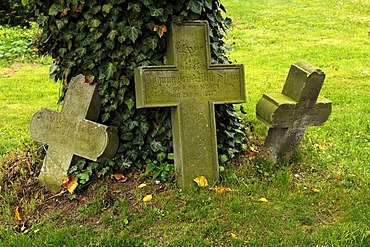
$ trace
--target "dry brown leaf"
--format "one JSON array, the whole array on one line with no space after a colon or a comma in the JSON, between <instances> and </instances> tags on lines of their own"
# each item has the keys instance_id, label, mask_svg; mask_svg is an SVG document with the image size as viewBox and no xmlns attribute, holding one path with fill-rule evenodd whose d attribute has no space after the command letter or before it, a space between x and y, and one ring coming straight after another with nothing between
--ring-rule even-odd
<instances>
[{"instance_id":1,"label":"dry brown leaf","mask_svg":"<svg viewBox=\"0 0 370 247\"><path fill-rule=\"evenodd\" d=\"M167 32L167 27L164 25L162 25L162 29L160 35L159 33L160 39L162 37L165 32Z\"/></svg>"},{"instance_id":2,"label":"dry brown leaf","mask_svg":"<svg viewBox=\"0 0 370 247\"><path fill-rule=\"evenodd\" d=\"M117 182L123 183L127 181L128 178L121 173L116 173L113 175Z\"/></svg>"},{"instance_id":3,"label":"dry brown leaf","mask_svg":"<svg viewBox=\"0 0 370 247\"><path fill-rule=\"evenodd\" d=\"M215 188L211 188L211 190L217 193L222 194L233 191L230 189L232 188L221 186L217 187L217 185Z\"/></svg>"},{"instance_id":4,"label":"dry brown leaf","mask_svg":"<svg viewBox=\"0 0 370 247\"><path fill-rule=\"evenodd\" d=\"M148 202L152 200L152 195L150 194L151 195L147 195L143 198L143 202Z\"/></svg>"},{"instance_id":5,"label":"dry brown leaf","mask_svg":"<svg viewBox=\"0 0 370 247\"><path fill-rule=\"evenodd\" d=\"M85 75L85 83L91 84L93 81L93 80L89 75Z\"/></svg>"},{"instance_id":6,"label":"dry brown leaf","mask_svg":"<svg viewBox=\"0 0 370 247\"><path fill-rule=\"evenodd\" d=\"M192 180L200 187L207 187L209 186L208 183L207 179L203 176L200 176Z\"/></svg>"},{"instance_id":7,"label":"dry brown leaf","mask_svg":"<svg viewBox=\"0 0 370 247\"><path fill-rule=\"evenodd\" d=\"M67 177L64 178L62 184L64 188L68 190L70 194L73 194L78 185L78 181L76 175L74 174L72 174Z\"/></svg>"},{"instance_id":8,"label":"dry brown leaf","mask_svg":"<svg viewBox=\"0 0 370 247\"><path fill-rule=\"evenodd\" d=\"M158 25L154 25L153 30L153 31L157 32L160 38L164 35L165 32L167 32L167 27L164 25L161 26L161 27Z\"/></svg>"}]
</instances>

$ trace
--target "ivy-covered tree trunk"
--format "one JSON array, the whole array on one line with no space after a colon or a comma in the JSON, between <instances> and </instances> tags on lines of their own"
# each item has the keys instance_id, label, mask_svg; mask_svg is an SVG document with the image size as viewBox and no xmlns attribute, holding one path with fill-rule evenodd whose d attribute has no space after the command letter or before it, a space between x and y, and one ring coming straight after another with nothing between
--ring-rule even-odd
<instances>
[{"instance_id":1,"label":"ivy-covered tree trunk","mask_svg":"<svg viewBox=\"0 0 370 247\"><path fill-rule=\"evenodd\" d=\"M171 123L169 109L135 109L134 69L139 66L148 65L163 65L166 48L166 30L170 23L196 19L207 20L210 26L210 30L212 58L214 63L229 63L225 54L227 48L222 40L224 33L230 24L231 20L222 16L220 12L225 10L218 0L100 0L65 0L47 1L36 0L32 3L36 10L38 22L43 31L40 45L43 52L49 52L55 61L51 69L51 74L55 80L61 80L66 87L71 77L83 73L88 81L99 84L99 90L102 100L101 123L117 127L120 139L120 147L115 157L103 165L101 172L106 173L109 169L116 170L127 168L133 165L141 166L146 163L148 170L153 170L155 176L165 179L173 164ZM216 114L219 156L231 158L241 150L244 136L241 120L231 105L216 106ZM88 164L73 168L92 172Z\"/></svg>"},{"instance_id":2,"label":"ivy-covered tree trunk","mask_svg":"<svg viewBox=\"0 0 370 247\"><path fill-rule=\"evenodd\" d=\"M29 21L33 16L32 10L31 12L30 10L30 6L25 6L22 4L22 0L0 0L0 25L11 25L13 26L18 25L25 26L29 26Z\"/></svg>"}]
</instances>

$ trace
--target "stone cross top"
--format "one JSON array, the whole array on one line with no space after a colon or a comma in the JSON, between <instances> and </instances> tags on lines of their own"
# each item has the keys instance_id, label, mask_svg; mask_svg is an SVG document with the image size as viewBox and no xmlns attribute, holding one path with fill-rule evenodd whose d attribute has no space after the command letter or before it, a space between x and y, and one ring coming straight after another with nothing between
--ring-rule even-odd
<instances>
[{"instance_id":1,"label":"stone cross top","mask_svg":"<svg viewBox=\"0 0 370 247\"><path fill-rule=\"evenodd\" d=\"M167 37L167 60L169 65L163 66L147 66L138 68L135 72L136 94L137 107L172 107L172 121L175 163L178 185L183 188L194 184L193 179L201 175L206 177L211 184L217 180L219 175L214 105L224 103L239 103L245 101L245 92L244 73L242 65L211 65L210 44L208 23L204 21L198 21L179 24L172 24Z\"/></svg>"},{"instance_id":2,"label":"stone cross top","mask_svg":"<svg viewBox=\"0 0 370 247\"><path fill-rule=\"evenodd\" d=\"M100 98L97 89L97 85L92 85L85 83L85 78L82 74L73 78L69 85L61 112L57 112L46 109L43 109L35 113L31 121L30 128L31 138L40 142L47 143L49 147L39 177L39 182L56 191L59 190L63 179L67 174L70 165L75 162L77 157L81 157L96 161L103 161L113 156L118 148L118 138L116 130L101 124L95 123L98 118L100 110Z\"/></svg>"},{"instance_id":3,"label":"stone cross top","mask_svg":"<svg viewBox=\"0 0 370 247\"><path fill-rule=\"evenodd\" d=\"M264 94L256 106L257 118L266 124L270 127L268 135L266 139L264 148L269 153L268 155L273 162L280 160L288 160L295 152L303 136L305 131L308 126L321 125L327 120L331 112L331 102L323 97L319 96L319 94L325 78L325 74L319 69L305 62L301 61L292 65L285 83L282 93L278 93Z\"/></svg>"}]
</instances>

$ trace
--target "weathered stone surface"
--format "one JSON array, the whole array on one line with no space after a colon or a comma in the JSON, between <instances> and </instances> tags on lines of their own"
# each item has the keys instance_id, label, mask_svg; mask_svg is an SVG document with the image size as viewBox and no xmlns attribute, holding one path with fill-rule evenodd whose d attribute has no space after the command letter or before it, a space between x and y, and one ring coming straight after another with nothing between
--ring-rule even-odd
<instances>
[{"instance_id":1,"label":"weathered stone surface","mask_svg":"<svg viewBox=\"0 0 370 247\"><path fill-rule=\"evenodd\" d=\"M46 109L43 109L35 113L31 121L30 128L30 132L31 138L37 141L48 144L48 149L39 178L39 182L54 190L59 190L63 179L67 174L69 167L80 157L96 161L103 161L113 156L117 150L118 146L118 137L115 129L94 122L98 119L100 108L100 100L96 85L86 84L84 75L79 75L70 82L63 106L62 110L58 112Z\"/></svg>"},{"instance_id":2,"label":"weathered stone surface","mask_svg":"<svg viewBox=\"0 0 370 247\"><path fill-rule=\"evenodd\" d=\"M137 68L135 72L136 94L137 107L172 107L172 121L175 163L178 185L183 188L194 184L193 179L201 175L206 177L211 184L217 180L219 175L214 108L214 104L229 103L239 103L245 101L245 92L244 71L242 65L211 65L208 23L203 21L172 24L168 36L168 43L167 60L169 65L163 66L149 66Z\"/></svg>"},{"instance_id":3,"label":"weathered stone surface","mask_svg":"<svg viewBox=\"0 0 370 247\"><path fill-rule=\"evenodd\" d=\"M323 97L319 96L325 77L325 74L319 69L305 62L301 61L291 66L286 82L283 89L282 93L264 94L256 106L257 118L270 127L268 135L265 141L264 147L266 156L274 162L281 160L289 160L295 152L299 145L307 127L321 125L327 120L331 112L331 102Z\"/></svg>"}]
</instances>

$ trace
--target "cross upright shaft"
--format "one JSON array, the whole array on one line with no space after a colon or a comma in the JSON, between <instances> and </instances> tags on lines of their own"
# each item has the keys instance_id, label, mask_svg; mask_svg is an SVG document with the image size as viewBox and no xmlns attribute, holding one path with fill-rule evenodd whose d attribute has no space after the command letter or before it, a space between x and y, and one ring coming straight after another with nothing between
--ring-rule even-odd
<instances>
[{"instance_id":1,"label":"cross upright shaft","mask_svg":"<svg viewBox=\"0 0 370 247\"><path fill-rule=\"evenodd\" d=\"M172 123L176 173L179 186L186 187L192 184L195 177L203 175L212 183L218 179L218 162L215 119L214 112L214 104L227 103L237 103L245 101L245 93L243 65L212 65L210 61L210 48L208 23L203 21L173 24L168 35L168 44L167 59L169 66L148 66L138 68L135 72L137 107L172 107Z\"/></svg>"}]
</instances>

